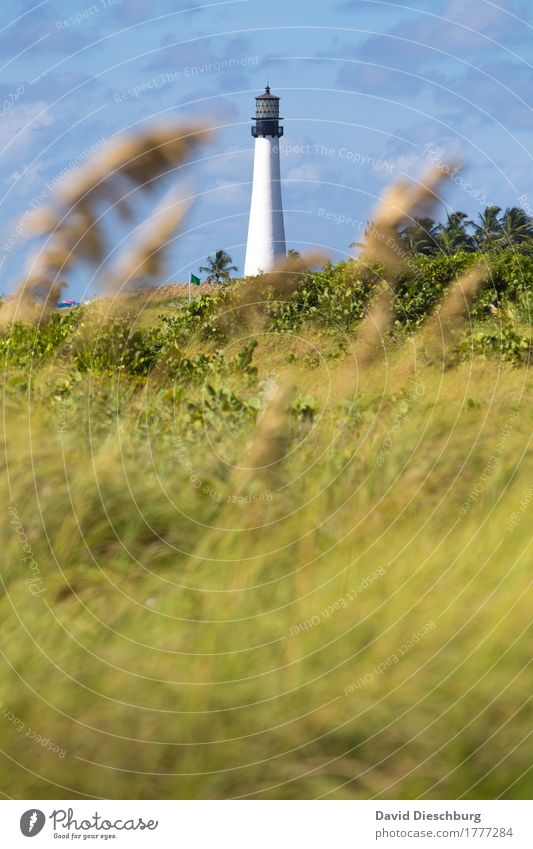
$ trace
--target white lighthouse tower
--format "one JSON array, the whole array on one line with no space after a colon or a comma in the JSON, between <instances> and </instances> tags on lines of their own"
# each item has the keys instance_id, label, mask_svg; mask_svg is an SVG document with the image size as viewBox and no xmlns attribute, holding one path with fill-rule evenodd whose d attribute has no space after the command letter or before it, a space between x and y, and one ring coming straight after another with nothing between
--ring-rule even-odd
<instances>
[{"instance_id":1,"label":"white lighthouse tower","mask_svg":"<svg viewBox=\"0 0 533 849\"><path fill-rule=\"evenodd\" d=\"M253 184L244 272L245 276L252 276L272 270L278 261L286 255L286 249L280 179L279 138L283 135L283 127L279 125L279 97L272 95L268 84L264 93L256 97L256 111L255 122L251 130L255 140Z\"/></svg>"}]
</instances>

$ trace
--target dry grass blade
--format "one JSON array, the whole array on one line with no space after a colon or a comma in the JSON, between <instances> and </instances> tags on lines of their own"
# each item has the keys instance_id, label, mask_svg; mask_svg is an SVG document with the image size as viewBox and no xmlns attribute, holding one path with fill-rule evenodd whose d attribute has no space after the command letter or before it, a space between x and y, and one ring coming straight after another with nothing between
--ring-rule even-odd
<instances>
[{"instance_id":1,"label":"dry grass blade","mask_svg":"<svg viewBox=\"0 0 533 849\"><path fill-rule=\"evenodd\" d=\"M487 272L487 268L485 264L480 262L463 275L458 278L451 288L449 293L443 301L438 313L439 322L444 323L454 321L464 315L464 313L469 311L475 296Z\"/></svg>"},{"instance_id":2,"label":"dry grass blade","mask_svg":"<svg viewBox=\"0 0 533 849\"><path fill-rule=\"evenodd\" d=\"M269 402L255 429L254 437L247 447L242 462L244 468L235 475L244 486L252 478L260 476L270 478L276 474L276 467L282 460L285 455L288 441L288 435L287 410L294 390L292 386L278 386L273 397Z\"/></svg>"},{"instance_id":3,"label":"dry grass blade","mask_svg":"<svg viewBox=\"0 0 533 849\"><path fill-rule=\"evenodd\" d=\"M74 206L83 198L96 192L98 196L114 202L115 197L113 181L118 177L131 187L142 186L147 189L153 188L157 179L180 164L186 161L195 148L210 135L204 125L183 125L176 122L171 122L150 127L135 136L123 136L113 140L86 164L73 173L61 186L58 192L58 199L67 206ZM119 205L121 213L128 214L134 211L135 200L123 196Z\"/></svg>"},{"instance_id":4,"label":"dry grass blade","mask_svg":"<svg viewBox=\"0 0 533 849\"><path fill-rule=\"evenodd\" d=\"M368 308L364 319L359 327L355 347L355 355L357 362L361 365L372 361L382 345L384 337L390 326L391 321L393 300L391 288L385 284L381 289Z\"/></svg>"},{"instance_id":5,"label":"dry grass blade","mask_svg":"<svg viewBox=\"0 0 533 849\"><path fill-rule=\"evenodd\" d=\"M61 277L81 259L98 267L110 252L108 234L110 230L109 212L124 218L132 218L138 201L136 191L151 192L159 183L159 179L173 171L185 162L196 147L208 137L209 131L202 125L182 125L175 122L150 127L135 136L125 136L112 140L85 164L77 169L60 184L51 203L29 219L29 235L46 235L45 245L31 258L24 282L11 297L9 305L2 312L2 323L34 313L44 315L54 306L65 284ZM158 227L141 228L141 245L130 244L131 262L124 265L125 275L156 275L161 272L160 251L171 235L171 228L177 228L184 216L171 209L165 222L160 215ZM108 281L120 286L122 281L110 274ZM36 311L31 306L31 301L37 302L41 308Z\"/></svg>"},{"instance_id":6,"label":"dry grass blade","mask_svg":"<svg viewBox=\"0 0 533 849\"><path fill-rule=\"evenodd\" d=\"M303 257L286 257L280 261L273 271L248 279L232 293L229 305L226 306L218 321L219 327L223 332L228 330L237 315L241 320L260 328L265 323L265 301L272 299L277 296L288 297L300 284L311 269L323 263L326 256L317 252Z\"/></svg>"},{"instance_id":7,"label":"dry grass blade","mask_svg":"<svg viewBox=\"0 0 533 849\"><path fill-rule=\"evenodd\" d=\"M271 291L281 295L290 295L298 286L311 269L324 262L326 256L316 252L302 257L286 257L279 262L273 271L251 279L239 290L238 297L242 305L252 304L265 297Z\"/></svg>"},{"instance_id":8,"label":"dry grass blade","mask_svg":"<svg viewBox=\"0 0 533 849\"><path fill-rule=\"evenodd\" d=\"M399 270L405 257L405 252L400 243L398 236L399 229L412 223L415 217L429 214L439 201L438 188L448 177L457 163L448 164L432 168L424 174L418 182L409 183L402 181L395 183L385 191L380 199L374 212L372 222L367 229L361 255L367 262L379 262L384 264L388 273L393 273Z\"/></svg>"},{"instance_id":9,"label":"dry grass blade","mask_svg":"<svg viewBox=\"0 0 533 849\"><path fill-rule=\"evenodd\" d=\"M142 224L132 246L124 251L113 269L106 275L105 288L108 292L117 292L123 287L147 277L156 278L162 275L164 270L164 252L172 235L177 232L189 209L189 205L183 201L175 189L171 189L157 206L152 217Z\"/></svg>"},{"instance_id":10,"label":"dry grass blade","mask_svg":"<svg viewBox=\"0 0 533 849\"><path fill-rule=\"evenodd\" d=\"M459 333L470 314L470 308L475 297L487 274L487 265L483 262L479 262L457 279L435 311L425 324L420 332L420 338L425 353L432 359L444 353L455 341Z\"/></svg>"},{"instance_id":11,"label":"dry grass blade","mask_svg":"<svg viewBox=\"0 0 533 849\"><path fill-rule=\"evenodd\" d=\"M356 347L357 362L367 363L373 360L392 321L393 307L393 294L396 276L403 271L406 251L399 237L399 230L411 223L416 216L428 215L439 200L437 190L439 186L452 172L453 162L440 166L431 168L417 183L398 182L387 189L380 199L374 212L373 221L366 230L364 243L360 255L360 260L369 263L379 263L384 265L386 281L370 306L358 332Z\"/></svg>"}]
</instances>

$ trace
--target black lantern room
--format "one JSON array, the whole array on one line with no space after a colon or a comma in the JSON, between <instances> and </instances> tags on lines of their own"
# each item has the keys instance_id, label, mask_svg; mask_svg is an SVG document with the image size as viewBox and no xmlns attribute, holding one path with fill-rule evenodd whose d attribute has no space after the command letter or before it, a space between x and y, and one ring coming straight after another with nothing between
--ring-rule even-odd
<instances>
[{"instance_id":1,"label":"black lantern room","mask_svg":"<svg viewBox=\"0 0 533 849\"><path fill-rule=\"evenodd\" d=\"M279 104L280 98L275 95L271 94L269 85L267 85L264 93L256 97L256 107L255 124L251 127L252 136L256 138L269 136L274 137L281 137L283 134L283 127L279 125Z\"/></svg>"}]
</instances>

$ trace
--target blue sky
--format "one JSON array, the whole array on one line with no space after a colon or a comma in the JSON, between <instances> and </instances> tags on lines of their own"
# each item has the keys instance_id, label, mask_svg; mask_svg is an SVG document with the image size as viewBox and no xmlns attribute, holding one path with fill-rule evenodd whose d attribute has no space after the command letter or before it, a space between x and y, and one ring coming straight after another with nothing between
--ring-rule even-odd
<instances>
[{"instance_id":1,"label":"blue sky","mask_svg":"<svg viewBox=\"0 0 533 849\"><path fill-rule=\"evenodd\" d=\"M285 130L281 159L287 244L299 250L319 244L336 260L347 257L350 243L359 237L382 188L392 179L418 175L430 161L458 153L467 164L462 174L446 187L440 214L448 208L463 209L474 218L486 204L521 205L533 213L532 145L533 137L533 32L526 2L476 0L413 0L404 2L365 0L314 5L300 0L231 0L207 4L194 0L3 0L0 24L0 229L1 292L16 285L28 247L19 221L28 210L45 202L59 173L115 135L161 117L205 117L217 130L213 140L182 173L184 193L197 195L183 235L171 245L167 280L185 280L215 249L226 248L242 271L252 178L253 144L250 127L255 95L261 92L267 79L280 97ZM71 282L70 292L78 296L91 287L90 276L79 273Z\"/></svg>"}]
</instances>

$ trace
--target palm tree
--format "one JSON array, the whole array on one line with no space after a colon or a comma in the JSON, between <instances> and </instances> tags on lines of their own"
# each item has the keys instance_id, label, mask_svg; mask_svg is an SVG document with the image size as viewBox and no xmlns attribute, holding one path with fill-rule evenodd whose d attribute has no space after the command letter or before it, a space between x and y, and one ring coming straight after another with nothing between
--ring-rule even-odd
<instances>
[{"instance_id":1,"label":"palm tree","mask_svg":"<svg viewBox=\"0 0 533 849\"><path fill-rule=\"evenodd\" d=\"M208 256L206 261L207 265L199 268L199 272L207 272L207 277L206 279L209 284L216 284L227 283L230 279L230 272L239 270L236 266L232 265L232 259L226 251L221 249L216 251L215 256Z\"/></svg>"},{"instance_id":2,"label":"palm tree","mask_svg":"<svg viewBox=\"0 0 533 849\"><path fill-rule=\"evenodd\" d=\"M432 219L428 217L418 217L414 219L414 223L400 231L400 237L410 253L415 254L431 255L436 253L438 248L438 235L441 227Z\"/></svg>"},{"instance_id":3,"label":"palm tree","mask_svg":"<svg viewBox=\"0 0 533 849\"><path fill-rule=\"evenodd\" d=\"M469 227L473 226L473 222L469 220L467 214L461 211L448 213L446 224L440 226L439 232L437 238L439 246L444 253L451 254L461 250L472 251L474 246L472 237L468 231Z\"/></svg>"},{"instance_id":4,"label":"palm tree","mask_svg":"<svg viewBox=\"0 0 533 849\"><path fill-rule=\"evenodd\" d=\"M285 260L287 265L296 269L299 269L300 262L301 260L301 256L300 252L296 250L291 248L287 252Z\"/></svg>"},{"instance_id":5,"label":"palm tree","mask_svg":"<svg viewBox=\"0 0 533 849\"><path fill-rule=\"evenodd\" d=\"M502 233L507 242L511 244L533 243L533 220L523 209L515 207L511 207L506 209L501 219L501 223Z\"/></svg>"},{"instance_id":6,"label":"palm tree","mask_svg":"<svg viewBox=\"0 0 533 849\"><path fill-rule=\"evenodd\" d=\"M474 238L478 247L485 248L494 248L500 246L505 236L503 232L502 223L499 217L501 210L499 206L487 206L484 211L478 215L480 224L475 226Z\"/></svg>"}]
</instances>

